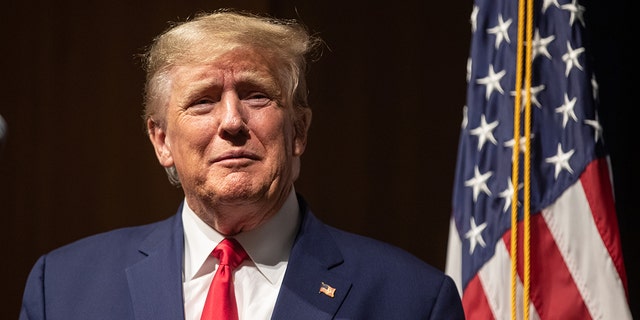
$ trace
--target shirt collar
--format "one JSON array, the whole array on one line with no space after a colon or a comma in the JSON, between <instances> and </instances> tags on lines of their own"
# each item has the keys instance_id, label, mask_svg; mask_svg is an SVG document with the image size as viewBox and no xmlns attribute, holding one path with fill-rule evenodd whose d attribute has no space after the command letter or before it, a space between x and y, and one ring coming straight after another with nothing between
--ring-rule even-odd
<instances>
[{"instance_id":1,"label":"shirt collar","mask_svg":"<svg viewBox=\"0 0 640 320\"><path fill-rule=\"evenodd\" d=\"M298 203L294 188L292 188L291 192L280 210L270 219L262 225L255 229L235 235L236 240L241 244L259 271L272 283L276 283L285 271L291 248L298 229L300 217ZM182 212L182 216L185 238L185 251L183 271L183 281L188 281L203 274L197 272L207 260L207 258L218 243L225 237L212 228L199 218L185 201Z\"/></svg>"}]
</instances>

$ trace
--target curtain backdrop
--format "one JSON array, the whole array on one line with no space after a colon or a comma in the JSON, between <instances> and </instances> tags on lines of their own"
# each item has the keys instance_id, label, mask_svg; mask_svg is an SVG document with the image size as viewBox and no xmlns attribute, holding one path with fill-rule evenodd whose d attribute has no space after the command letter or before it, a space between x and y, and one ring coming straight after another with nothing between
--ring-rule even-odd
<instances>
[{"instance_id":1,"label":"curtain backdrop","mask_svg":"<svg viewBox=\"0 0 640 320\"><path fill-rule=\"evenodd\" d=\"M278 17L300 19L327 42L323 55L309 70L310 99L314 113L307 150L302 158L302 172L295 189L306 197L315 213L331 225L399 245L440 269L444 269L455 161L466 90L466 61L469 49L471 1L409 1L399 2L258 0L242 1L190 1L25 1L12 0L3 4L1 77L2 99L0 113L9 128L0 153L0 213L2 217L0 240L4 252L0 270L6 285L0 301L5 319L17 319L25 279L33 263L43 253L88 235L117 228L156 221L174 214L183 194L169 184L145 134L142 118L143 73L138 55L172 21L181 21L196 12L228 7L266 12ZM632 185L639 179L630 155L637 143L632 131L631 71L623 64L629 53L622 49L626 27L623 14L632 10L593 3L589 19L595 23L596 65L604 114L600 114L606 142L611 152L617 204L630 286L632 311L637 315L638 249L631 248L639 241L632 218L638 212L631 207Z\"/></svg>"}]
</instances>

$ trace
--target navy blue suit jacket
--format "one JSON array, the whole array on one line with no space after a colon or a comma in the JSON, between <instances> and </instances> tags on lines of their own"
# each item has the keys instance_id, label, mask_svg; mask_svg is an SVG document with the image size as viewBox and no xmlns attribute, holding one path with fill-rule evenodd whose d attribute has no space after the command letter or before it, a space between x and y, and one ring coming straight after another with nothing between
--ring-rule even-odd
<instances>
[{"instance_id":1,"label":"navy blue suit jacket","mask_svg":"<svg viewBox=\"0 0 640 320\"><path fill-rule=\"evenodd\" d=\"M451 278L405 251L385 243L339 230L322 223L309 210L303 199L299 197L302 215L301 227L294 243L286 272L271 319L464 319L459 295ZM184 318L182 286L183 228L180 209L177 214L163 221L143 226L120 229L92 236L60 248L40 257L28 277L23 298L20 319L67 320L105 319L124 320L128 319L173 320ZM322 282L336 289L332 297L319 292Z\"/></svg>"}]
</instances>

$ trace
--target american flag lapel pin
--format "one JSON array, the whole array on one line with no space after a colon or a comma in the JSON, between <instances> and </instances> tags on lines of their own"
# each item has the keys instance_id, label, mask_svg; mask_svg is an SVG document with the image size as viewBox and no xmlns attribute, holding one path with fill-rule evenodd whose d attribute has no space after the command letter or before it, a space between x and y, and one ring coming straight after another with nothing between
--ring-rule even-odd
<instances>
[{"instance_id":1,"label":"american flag lapel pin","mask_svg":"<svg viewBox=\"0 0 640 320\"><path fill-rule=\"evenodd\" d=\"M327 284L323 282L321 282L321 287L320 285L319 293L322 293L328 296L329 297L334 298L336 289Z\"/></svg>"}]
</instances>

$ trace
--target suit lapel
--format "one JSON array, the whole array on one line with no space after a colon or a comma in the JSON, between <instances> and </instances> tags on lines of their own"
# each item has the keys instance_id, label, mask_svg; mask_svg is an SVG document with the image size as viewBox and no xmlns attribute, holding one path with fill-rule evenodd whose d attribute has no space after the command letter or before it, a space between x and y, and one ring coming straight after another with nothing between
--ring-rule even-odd
<instances>
[{"instance_id":1,"label":"suit lapel","mask_svg":"<svg viewBox=\"0 0 640 320\"><path fill-rule=\"evenodd\" d=\"M141 244L139 250L140 254L146 256L126 269L127 277L129 284L134 314L136 319L184 319L182 287L183 230L180 209L177 215L159 224L147 237Z\"/></svg>"},{"instance_id":2,"label":"suit lapel","mask_svg":"<svg viewBox=\"0 0 640 320\"><path fill-rule=\"evenodd\" d=\"M328 232L325 225L315 218L307 208L303 198L298 198L303 216L301 227L292 250L285 275L275 307L272 319L332 319L351 288L351 283L340 267L343 262L343 258L337 246ZM324 293L320 290L324 284L329 287L324 287L330 292ZM331 298L331 289L335 289Z\"/></svg>"},{"instance_id":3,"label":"suit lapel","mask_svg":"<svg viewBox=\"0 0 640 320\"><path fill-rule=\"evenodd\" d=\"M344 259L324 224L315 218L311 212L307 210L305 200L298 198L302 214L301 227L293 247L281 289L271 319L332 319L348 294L352 283L341 267ZM135 319L171 320L184 318L183 292L182 283L183 230L180 207L177 215L159 224L140 245L139 253L144 257L126 269ZM334 288L333 297L320 291L324 282L330 292Z\"/></svg>"}]
</instances>

